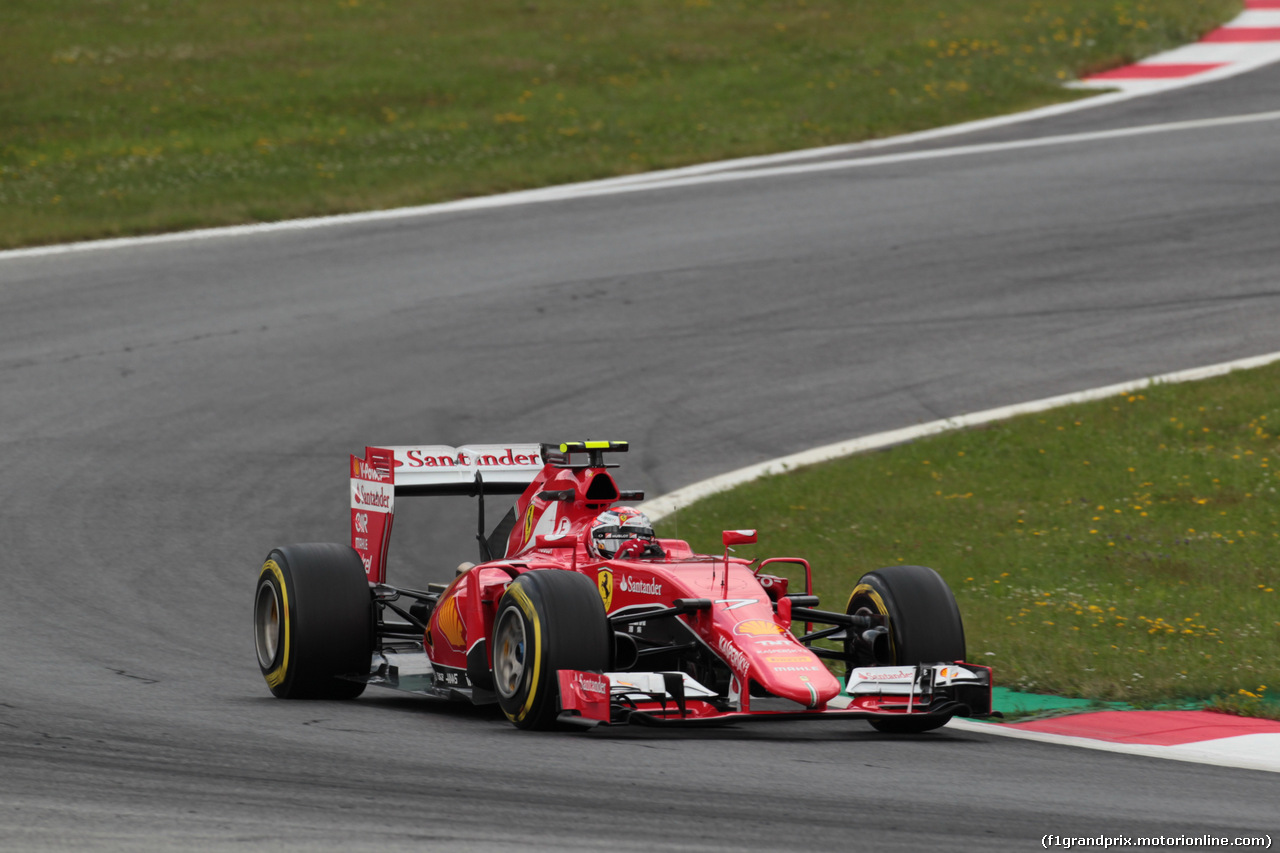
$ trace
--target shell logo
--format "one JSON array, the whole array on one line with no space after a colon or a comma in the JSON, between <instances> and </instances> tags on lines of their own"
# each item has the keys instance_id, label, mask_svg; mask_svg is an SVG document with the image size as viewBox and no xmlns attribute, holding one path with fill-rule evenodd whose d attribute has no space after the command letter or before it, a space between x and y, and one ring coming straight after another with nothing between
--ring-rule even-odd
<instances>
[{"instance_id":1,"label":"shell logo","mask_svg":"<svg viewBox=\"0 0 1280 853\"><path fill-rule=\"evenodd\" d=\"M461 649L465 647L465 626L459 614L456 597L449 597L436 611L437 626L441 634L451 647Z\"/></svg>"},{"instance_id":2,"label":"shell logo","mask_svg":"<svg viewBox=\"0 0 1280 853\"><path fill-rule=\"evenodd\" d=\"M352 477L356 478L360 478L360 472L359 461L354 457L351 458L352 468Z\"/></svg>"},{"instance_id":3,"label":"shell logo","mask_svg":"<svg viewBox=\"0 0 1280 853\"><path fill-rule=\"evenodd\" d=\"M777 624L770 620L762 619L752 619L738 623L734 628L734 633L749 636L765 636L782 634L782 630Z\"/></svg>"}]
</instances>

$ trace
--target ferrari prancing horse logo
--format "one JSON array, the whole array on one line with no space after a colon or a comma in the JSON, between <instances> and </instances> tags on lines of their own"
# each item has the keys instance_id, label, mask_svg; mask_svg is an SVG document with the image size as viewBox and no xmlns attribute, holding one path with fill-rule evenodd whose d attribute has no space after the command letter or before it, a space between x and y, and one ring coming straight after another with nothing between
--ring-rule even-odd
<instances>
[{"instance_id":1,"label":"ferrari prancing horse logo","mask_svg":"<svg viewBox=\"0 0 1280 853\"><path fill-rule=\"evenodd\" d=\"M599 570L597 577L597 585L598 591L602 599L606 612L610 611L613 593L613 572L605 567Z\"/></svg>"},{"instance_id":2,"label":"ferrari prancing horse logo","mask_svg":"<svg viewBox=\"0 0 1280 853\"><path fill-rule=\"evenodd\" d=\"M523 526L523 537L522 544L528 545L532 538L532 533L534 528L535 514L535 505L531 502L526 511Z\"/></svg>"}]
</instances>

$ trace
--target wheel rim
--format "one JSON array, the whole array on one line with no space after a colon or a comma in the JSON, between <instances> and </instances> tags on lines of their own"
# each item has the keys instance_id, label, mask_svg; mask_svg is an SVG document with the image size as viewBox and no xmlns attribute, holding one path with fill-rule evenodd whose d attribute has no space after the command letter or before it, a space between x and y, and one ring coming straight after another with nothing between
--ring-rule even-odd
<instances>
[{"instance_id":1,"label":"wheel rim","mask_svg":"<svg viewBox=\"0 0 1280 853\"><path fill-rule=\"evenodd\" d=\"M264 581L259 587L255 605L255 643L260 667L264 670L269 670L275 662L280 645L281 623L281 609L280 600L273 584Z\"/></svg>"},{"instance_id":2,"label":"wheel rim","mask_svg":"<svg viewBox=\"0 0 1280 853\"><path fill-rule=\"evenodd\" d=\"M888 606L879 591L867 584L859 584L854 590L846 610L849 613L865 612L883 617L886 626L889 630L888 640L891 661L898 661L898 643L895 635L896 627Z\"/></svg>"},{"instance_id":3,"label":"wheel rim","mask_svg":"<svg viewBox=\"0 0 1280 853\"><path fill-rule=\"evenodd\" d=\"M495 634L496 641L493 664L495 684L500 695L508 699L514 696L520 688L524 678L527 646L524 622L517 610L511 608L504 612Z\"/></svg>"}]
</instances>

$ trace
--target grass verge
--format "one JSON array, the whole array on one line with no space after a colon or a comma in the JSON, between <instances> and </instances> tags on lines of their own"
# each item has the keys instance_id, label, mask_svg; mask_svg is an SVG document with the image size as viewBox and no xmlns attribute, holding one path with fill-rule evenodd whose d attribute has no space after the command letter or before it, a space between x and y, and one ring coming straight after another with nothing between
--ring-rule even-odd
<instances>
[{"instance_id":1,"label":"grass verge","mask_svg":"<svg viewBox=\"0 0 1280 853\"><path fill-rule=\"evenodd\" d=\"M1198 701L1228 712L1280 717L1280 705L1267 698L1280 676L1280 395L1280 364L1195 383L1155 386L1139 393L1022 417L763 479L685 508L659 524L662 534L690 539L696 548L717 553L720 529L757 527L761 532L759 555L796 554L813 562L816 588L827 606L840 609L861 573L887 564L923 564L937 568L954 590L964 618L970 659L994 666L999 684L1019 690L1150 706Z\"/></svg>"},{"instance_id":2,"label":"grass verge","mask_svg":"<svg viewBox=\"0 0 1280 853\"><path fill-rule=\"evenodd\" d=\"M0 6L0 247L410 205L713 160L888 136L1077 98L1061 82L1196 38L1240 11L1241 0L918 0L911 3L846 0L477 0L465 3L375 0L8 0Z\"/></svg>"}]
</instances>

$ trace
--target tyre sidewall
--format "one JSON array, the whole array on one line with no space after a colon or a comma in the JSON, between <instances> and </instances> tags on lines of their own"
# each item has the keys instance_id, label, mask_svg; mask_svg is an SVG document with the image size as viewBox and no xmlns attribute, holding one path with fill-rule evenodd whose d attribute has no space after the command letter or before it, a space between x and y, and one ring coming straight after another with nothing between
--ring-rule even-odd
<instances>
[{"instance_id":1,"label":"tyre sidewall","mask_svg":"<svg viewBox=\"0 0 1280 853\"><path fill-rule=\"evenodd\" d=\"M280 603L281 630L276 654L270 666L259 666L273 694L282 698L344 699L359 696L365 684L344 680L340 676L368 672L373 645L373 606L368 584L358 553L346 546L324 543L285 546L271 551L260 572L254 602L265 584L271 586Z\"/></svg>"},{"instance_id":2,"label":"tyre sidewall","mask_svg":"<svg viewBox=\"0 0 1280 853\"><path fill-rule=\"evenodd\" d=\"M576 572L561 570L534 570L521 575L512 581L500 600L494 623L496 632L508 612L514 611L523 622L526 647L522 680L509 698L498 693L500 707L511 722L521 728L546 728L553 725L559 712L558 670L602 671L607 667L611 635L601 599L593 581ZM501 653L495 643L494 654Z\"/></svg>"},{"instance_id":3,"label":"tyre sidewall","mask_svg":"<svg viewBox=\"0 0 1280 853\"><path fill-rule=\"evenodd\" d=\"M259 659L260 670L270 690L278 697L288 697L292 684L291 679L296 668L292 667L293 645L291 641L292 627L296 620L294 609L294 599L288 595L291 584L285 575L286 568L281 566L277 558L279 552L273 552L264 563L260 572L254 598L255 614L255 648L257 643L256 636L259 629L256 622L258 602L263 593L264 586L269 588L276 600L278 608L279 632L274 656L270 664L265 667Z\"/></svg>"},{"instance_id":4,"label":"tyre sidewall","mask_svg":"<svg viewBox=\"0 0 1280 853\"><path fill-rule=\"evenodd\" d=\"M527 728L536 725L538 703L548 689L546 641L541 613L545 611L545 607L540 607L541 594L535 583L521 582L525 575L513 581L501 598L495 621L495 630L509 618L519 618L523 625L525 647L523 672L520 680L511 696L499 695L499 705L509 720L518 727ZM494 654L501 651L495 644Z\"/></svg>"},{"instance_id":5,"label":"tyre sidewall","mask_svg":"<svg viewBox=\"0 0 1280 853\"><path fill-rule=\"evenodd\" d=\"M894 566L866 573L853 590L846 611L851 613L864 606L886 618L890 632L891 664L898 665L964 660L965 655L964 631L958 606L949 587L935 570L921 566Z\"/></svg>"},{"instance_id":6,"label":"tyre sidewall","mask_svg":"<svg viewBox=\"0 0 1280 853\"><path fill-rule=\"evenodd\" d=\"M895 566L868 573L862 577L850 597L846 612L852 613L863 607L886 617L890 633L891 664L902 666L963 660L965 656L964 632L958 606L949 587L936 571L923 566ZM895 715L868 720L876 730L890 734L918 734L939 728L947 723L951 716L924 717Z\"/></svg>"}]
</instances>

